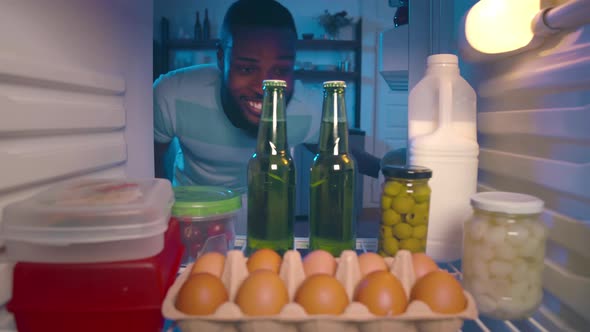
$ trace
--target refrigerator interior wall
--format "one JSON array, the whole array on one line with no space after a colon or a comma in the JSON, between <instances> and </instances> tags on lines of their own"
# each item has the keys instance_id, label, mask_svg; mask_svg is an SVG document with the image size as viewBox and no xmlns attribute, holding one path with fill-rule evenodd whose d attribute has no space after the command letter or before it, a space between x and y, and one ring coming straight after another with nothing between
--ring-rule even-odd
<instances>
[{"instance_id":1,"label":"refrigerator interior wall","mask_svg":"<svg viewBox=\"0 0 590 332\"><path fill-rule=\"evenodd\" d=\"M151 72L152 52L152 1L93 0L89 1L66 0L46 1L20 0L2 2L0 14L0 143L0 211L8 203L22 199L54 183L78 177L153 177ZM12 269L9 265L0 264L0 309L10 297Z\"/></svg>"},{"instance_id":2,"label":"refrigerator interior wall","mask_svg":"<svg viewBox=\"0 0 590 332\"><path fill-rule=\"evenodd\" d=\"M536 316L550 331L572 329L578 331L590 325L590 219L590 126L590 77L586 73L590 73L590 25L572 31L563 32L545 41L542 47L510 58L501 58L491 63L480 63L462 68L478 91L478 138L480 146L479 182L481 190L496 190L520 192L534 195L544 200L546 209L541 219L549 226L550 241L548 245L543 278L546 293L543 305Z\"/></svg>"}]
</instances>

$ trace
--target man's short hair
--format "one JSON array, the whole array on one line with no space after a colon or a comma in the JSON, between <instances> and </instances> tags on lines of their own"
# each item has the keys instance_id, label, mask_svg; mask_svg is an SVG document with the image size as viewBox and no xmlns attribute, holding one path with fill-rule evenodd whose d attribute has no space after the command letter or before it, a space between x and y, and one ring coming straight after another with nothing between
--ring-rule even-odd
<instances>
[{"instance_id":1,"label":"man's short hair","mask_svg":"<svg viewBox=\"0 0 590 332\"><path fill-rule=\"evenodd\" d=\"M220 35L221 45L224 47L228 46L232 36L242 27L269 28L286 28L292 31L296 39L297 33L294 20L292 15L286 7L274 0L238 0L231 5L225 15L221 29Z\"/></svg>"}]
</instances>

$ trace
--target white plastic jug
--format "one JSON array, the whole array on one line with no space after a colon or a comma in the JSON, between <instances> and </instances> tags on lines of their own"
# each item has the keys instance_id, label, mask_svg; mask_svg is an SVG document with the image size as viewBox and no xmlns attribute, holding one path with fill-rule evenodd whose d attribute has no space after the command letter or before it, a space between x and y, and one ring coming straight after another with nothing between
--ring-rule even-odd
<instances>
[{"instance_id":1,"label":"white plastic jug","mask_svg":"<svg viewBox=\"0 0 590 332\"><path fill-rule=\"evenodd\" d=\"M460 259L462 255L463 222L471 215L470 197L476 192L479 147L475 135L475 119L476 115L475 102L466 102L471 96L465 85L474 93L466 81L457 79L458 67L456 73L426 76L428 90L421 88L417 91L412 91L411 98L421 99L416 93L420 92L424 94L423 99L432 102L429 110L436 113L436 116L431 115L430 121L422 121L419 126L414 126L414 134L425 132L410 138L408 153L410 165L418 165L430 168L433 174L429 183L432 191L430 205L427 245L426 253L439 262L448 262ZM473 123L465 120L473 118ZM457 111L458 104L463 108ZM461 118L456 122L455 116ZM449 55L441 55L449 59Z\"/></svg>"},{"instance_id":2,"label":"white plastic jug","mask_svg":"<svg viewBox=\"0 0 590 332\"><path fill-rule=\"evenodd\" d=\"M433 133L439 125L439 83L441 79L450 82L452 86L451 110L452 126L456 134L476 141L476 94L472 87L460 75L457 56L453 54L437 54L427 57L427 69L425 75L410 92L408 107L408 135L409 139L419 136Z\"/></svg>"}]
</instances>

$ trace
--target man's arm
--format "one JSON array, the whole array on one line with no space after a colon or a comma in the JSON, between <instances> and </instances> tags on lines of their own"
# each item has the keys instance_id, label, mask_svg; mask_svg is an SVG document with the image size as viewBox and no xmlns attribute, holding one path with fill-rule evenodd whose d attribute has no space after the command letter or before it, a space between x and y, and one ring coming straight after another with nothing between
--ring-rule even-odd
<instances>
[{"instance_id":1,"label":"man's arm","mask_svg":"<svg viewBox=\"0 0 590 332\"><path fill-rule=\"evenodd\" d=\"M363 174L374 178L378 178L380 169L380 158L378 158L365 151L358 149L354 147L350 147L350 151L357 163L358 170L360 174ZM318 144L305 143L304 146L311 152L315 154L318 150Z\"/></svg>"},{"instance_id":2,"label":"man's arm","mask_svg":"<svg viewBox=\"0 0 590 332\"><path fill-rule=\"evenodd\" d=\"M359 173L375 178L379 178L380 164L380 159L363 150L358 149L354 147L349 148L352 155L353 155L357 162Z\"/></svg>"},{"instance_id":3,"label":"man's arm","mask_svg":"<svg viewBox=\"0 0 590 332\"><path fill-rule=\"evenodd\" d=\"M165 156L170 144L171 143L162 143L154 142L154 160L155 178L163 178L172 181L172 179L170 179L166 176L165 167Z\"/></svg>"}]
</instances>

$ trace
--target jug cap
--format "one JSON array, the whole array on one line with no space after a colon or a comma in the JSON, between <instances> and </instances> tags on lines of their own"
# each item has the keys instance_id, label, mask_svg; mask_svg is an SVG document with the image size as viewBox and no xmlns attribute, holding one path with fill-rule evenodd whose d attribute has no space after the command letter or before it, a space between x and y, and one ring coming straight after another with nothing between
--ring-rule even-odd
<instances>
[{"instance_id":1,"label":"jug cap","mask_svg":"<svg viewBox=\"0 0 590 332\"><path fill-rule=\"evenodd\" d=\"M452 54L435 54L428 56L427 63L428 65L435 64L453 64L457 65L458 63L458 58L456 55Z\"/></svg>"}]
</instances>

